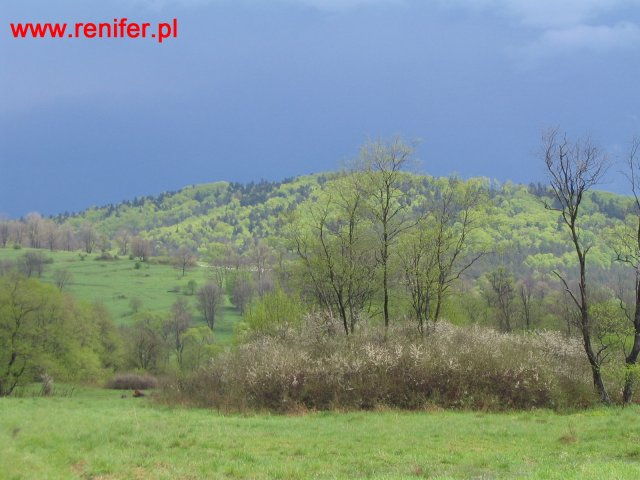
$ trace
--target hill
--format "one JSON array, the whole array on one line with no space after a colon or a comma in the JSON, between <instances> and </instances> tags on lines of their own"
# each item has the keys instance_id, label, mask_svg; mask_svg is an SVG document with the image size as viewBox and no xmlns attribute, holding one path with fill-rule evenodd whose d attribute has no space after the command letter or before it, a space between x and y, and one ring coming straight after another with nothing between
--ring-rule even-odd
<instances>
[{"instance_id":1,"label":"hill","mask_svg":"<svg viewBox=\"0 0 640 480\"><path fill-rule=\"evenodd\" d=\"M80 299L105 302L119 323L129 323L134 316L133 302L141 303L143 309L159 313L166 312L178 296L184 295L191 280L199 286L216 276L216 268L241 269L255 273L267 268L272 274L254 280L252 289L257 295L272 288L274 282L288 282L293 289L308 283L304 278L291 282L297 256L291 243L292 225L300 226L300 218L309 214L309 207L317 203L321 193L341 175L333 172L271 182L243 184L223 182L191 186L175 192L169 192L46 219L33 214L19 221L0 221L0 258L0 262L21 257L28 247L48 248L55 265L45 271L44 280L52 281L56 270L67 267L74 276L67 289ZM460 184L480 186L486 198L473 233L474 248L483 250L485 255L464 274L461 289L473 295L462 295L462 302L453 302L447 316L451 319L472 317L479 311L486 311L491 289L486 280L487 273L501 267L519 281L535 277L534 288L541 295L560 290L558 285L548 287L554 268L571 274L575 266L575 254L557 212L546 209L543 204L553 202L545 185L500 184L486 179L470 179ZM615 259L613 245L632 206L631 198L602 191L590 191L583 202L581 236L591 247L589 254L590 275L601 287L611 289L624 273ZM402 177L402 193L414 210L422 208L440 194L451 179L405 173ZM183 275L171 265L179 248L197 252L200 260ZM217 327L228 338L243 306L232 305L231 288L227 288L226 320ZM404 289L396 291L397 314L403 315L409 305ZM150 251L134 252L135 239L142 241ZM375 295L369 311L376 312ZM106 260L100 261L101 251L106 252ZM556 312L553 327L562 315ZM402 282L397 277L394 283L401 287ZM8 248L14 245L24 250Z\"/></svg>"},{"instance_id":2,"label":"hill","mask_svg":"<svg viewBox=\"0 0 640 480\"><path fill-rule=\"evenodd\" d=\"M278 234L283 222L281 215L292 210L307 198L314 189L319 188L332 174L300 177L279 182L265 182L244 184L221 182L190 186L176 192L169 192L154 196L143 197L117 204L88 209L79 213L58 215L54 219L57 223L69 225L78 230L84 224L89 223L102 233L114 239L118 231L125 230L136 233L142 233L166 249L185 244L200 250L206 250L208 244L219 242L230 242L239 246L254 238L264 238Z\"/></svg>"},{"instance_id":3,"label":"hill","mask_svg":"<svg viewBox=\"0 0 640 480\"><path fill-rule=\"evenodd\" d=\"M74 214L59 215L53 219L58 223L78 230L89 223L99 232L114 239L120 230L138 233L151 240L165 253L181 245L187 245L203 254L216 255L215 245L230 244L244 251L257 238L280 239L293 211L339 173L334 172L300 177L276 182L264 182L245 184L221 182L191 186L178 191L140 198L114 205L93 208ZM482 228L483 241L493 246L492 250L502 256L513 257L512 263L521 263L535 269L547 269L573 265L572 251L567 242L569 237L562 229L557 213L544 209L543 201L551 202L550 193L543 184L524 185L509 183L501 184L485 179L469 179L481 182L488 193L490 200ZM585 233L595 244L590 259L595 265L605 268L611 267L614 255L610 247L611 241L603 233L621 225L631 206L629 197L602 191L589 192L584 204L583 221ZM404 185L405 192L417 203L428 196L435 186L443 184L447 179L407 173Z\"/></svg>"}]
</instances>

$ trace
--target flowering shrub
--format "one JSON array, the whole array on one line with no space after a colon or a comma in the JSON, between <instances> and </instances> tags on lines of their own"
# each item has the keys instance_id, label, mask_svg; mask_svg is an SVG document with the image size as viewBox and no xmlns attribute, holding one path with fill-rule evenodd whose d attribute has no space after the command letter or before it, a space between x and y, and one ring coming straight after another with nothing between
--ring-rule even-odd
<instances>
[{"instance_id":1,"label":"flowering shrub","mask_svg":"<svg viewBox=\"0 0 640 480\"><path fill-rule=\"evenodd\" d=\"M120 390L149 389L158 388L158 382L157 378L149 374L127 373L121 373L115 375L107 384L107 388Z\"/></svg>"},{"instance_id":2,"label":"flowering shrub","mask_svg":"<svg viewBox=\"0 0 640 480\"><path fill-rule=\"evenodd\" d=\"M545 332L529 334L506 334L480 327L458 328L444 322L436 324L423 338L407 327L392 328L388 331L366 328L349 337L336 334L326 326L326 321L312 316L304 326L276 335L256 335L236 349L220 355L192 376L175 382L168 387L168 396L180 402L229 410L251 409L277 411L308 409L371 409L384 406L408 409L422 409L434 406L493 410L584 406L594 402L590 381L590 374L580 343L557 332Z\"/></svg>"}]
</instances>

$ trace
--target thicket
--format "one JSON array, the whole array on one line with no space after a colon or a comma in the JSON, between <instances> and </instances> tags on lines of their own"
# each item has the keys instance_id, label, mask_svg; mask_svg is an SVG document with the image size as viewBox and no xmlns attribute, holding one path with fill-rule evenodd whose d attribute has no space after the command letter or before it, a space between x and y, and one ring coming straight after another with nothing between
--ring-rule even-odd
<instances>
[{"instance_id":1,"label":"thicket","mask_svg":"<svg viewBox=\"0 0 640 480\"><path fill-rule=\"evenodd\" d=\"M78 304L54 286L45 284L34 278L28 278L15 271L0 277L0 397L9 395L18 387L46 377L50 379L49 383L53 386L53 379L74 382L101 382L121 364L123 354L119 335L108 311L100 304Z\"/></svg>"},{"instance_id":2,"label":"thicket","mask_svg":"<svg viewBox=\"0 0 640 480\"><path fill-rule=\"evenodd\" d=\"M387 407L418 410L436 407L491 410L546 408L558 409L589 406L597 401L590 383L590 374L580 342L557 332L507 334L479 326L461 328L439 321L423 335L418 334L414 326L395 324L387 330L381 327L361 325L356 334L348 337L342 334L340 323L320 315L311 315L298 327L283 326L276 332L257 332L247 337L242 345L210 360L209 364L193 374L170 383L165 392L169 401L229 411L262 410L281 412L301 410L354 410Z\"/></svg>"},{"instance_id":3,"label":"thicket","mask_svg":"<svg viewBox=\"0 0 640 480\"><path fill-rule=\"evenodd\" d=\"M107 384L108 388L120 390L133 390L138 389L140 390L157 388L158 384L158 378L147 373L120 373L113 376Z\"/></svg>"}]
</instances>

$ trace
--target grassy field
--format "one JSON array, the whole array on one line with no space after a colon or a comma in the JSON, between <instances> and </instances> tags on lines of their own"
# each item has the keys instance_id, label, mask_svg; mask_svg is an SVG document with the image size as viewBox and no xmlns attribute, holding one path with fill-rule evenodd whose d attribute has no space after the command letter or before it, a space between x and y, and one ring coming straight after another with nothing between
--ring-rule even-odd
<instances>
[{"instance_id":1,"label":"grassy field","mask_svg":"<svg viewBox=\"0 0 640 480\"><path fill-rule=\"evenodd\" d=\"M80 389L71 398L0 398L0 479L96 479L309 478L477 478L637 479L640 475L640 408L596 410L564 415L543 411L496 414L472 412L444 412L402 413L398 412L318 413L295 416L223 416L213 411L156 406L145 399L121 398L121 391Z\"/></svg>"},{"instance_id":2,"label":"grassy field","mask_svg":"<svg viewBox=\"0 0 640 480\"><path fill-rule=\"evenodd\" d=\"M124 324L131 322L135 314L130 305L132 298L138 298L142 303L140 309L158 313L167 313L178 296L185 296L192 306L196 320L202 320L197 312L195 296L185 295L185 289L191 279L199 286L205 285L211 273L207 267L199 266L187 271L183 278L181 271L168 265L141 263L140 268L136 269L136 261L123 257L117 260L105 261L95 260L100 254L82 255L78 252L52 252L45 250L36 250L54 262L46 265L42 280L46 282L52 282L55 269L66 269L72 274L72 278L65 290L79 300L104 303L108 307L117 323ZM222 317L214 331L218 340L222 343L229 342L233 332L233 325L241 319L239 313L229 303L224 307ZM16 260L32 249L0 248L0 260Z\"/></svg>"}]
</instances>

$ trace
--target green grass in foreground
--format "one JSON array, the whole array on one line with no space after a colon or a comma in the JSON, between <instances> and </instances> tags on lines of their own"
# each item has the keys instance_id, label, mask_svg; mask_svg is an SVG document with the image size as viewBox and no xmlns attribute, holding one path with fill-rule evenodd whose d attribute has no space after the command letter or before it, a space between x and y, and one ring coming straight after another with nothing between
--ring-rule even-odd
<instances>
[{"instance_id":1,"label":"green grass in foreground","mask_svg":"<svg viewBox=\"0 0 640 480\"><path fill-rule=\"evenodd\" d=\"M120 398L120 391L84 389L71 398L0 398L0 479L71 479L76 478L119 479L280 478L479 478L635 479L640 477L640 408L591 410L566 416L546 411L493 414L470 412L431 412L321 413L296 416L222 416L212 411L154 406L146 399Z\"/></svg>"}]
</instances>

